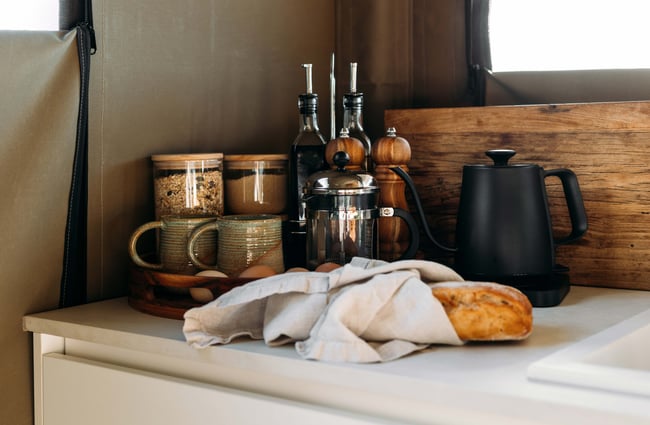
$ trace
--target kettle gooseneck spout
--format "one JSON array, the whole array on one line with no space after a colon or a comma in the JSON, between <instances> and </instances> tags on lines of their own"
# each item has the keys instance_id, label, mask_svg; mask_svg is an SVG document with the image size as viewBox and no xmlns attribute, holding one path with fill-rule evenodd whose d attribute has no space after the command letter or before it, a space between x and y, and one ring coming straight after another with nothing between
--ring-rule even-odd
<instances>
[{"instance_id":1,"label":"kettle gooseneck spout","mask_svg":"<svg viewBox=\"0 0 650 425\"><path fill-rule=\"evenodd\" d=\"M435 246L443 251L447 252L456 253L457 248L448 247L438 242L434 237L427 223L425 214L414 183L408 174L400 166L389 168L403 179L411 192L415 203L417 212L421 220L424 233Z\"/></svg>"}]
</instances>

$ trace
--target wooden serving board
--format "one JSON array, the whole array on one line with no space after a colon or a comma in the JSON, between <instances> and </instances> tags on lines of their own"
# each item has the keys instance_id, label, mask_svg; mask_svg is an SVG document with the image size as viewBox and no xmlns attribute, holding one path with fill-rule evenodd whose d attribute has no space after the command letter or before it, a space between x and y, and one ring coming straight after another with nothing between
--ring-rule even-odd
<instances>
[{"instance_id":1,"label":"wooden serving board","mask_svg":"<svg viewBox=\"0 0 650 425\"><path fill-rule=\"evenodd\" d=\"M572 284L650 290L650 102L626 102L622 103L603 103L391 110L385 111L385 127L396 127L398 135L409 140L413 157L409 163L410 173L418 189L432 230L446 243L452 246L463 164L492 163L484 154L487 149L508 148L518 151L510 163L535 163L547 169L569 168L577 174L589 221L588 233L577 243L558 247L557 262L569 267ZM555 235L567 234L570 224L560 182L554 178L547 178L547 187ZM431 247L424 246L427 258L447 260ZM411 210L415 211L410 197Z\"/></svg>"},{"instance_id":2,"label":"wooden serving board","mask_svg":"<svg viewBox=\"0 0 650 425\"><path fill-rule=\"evenodd\" d=\"M190 288L200 287L209 289L213 294L215 298L236 287L246 284L255 279L249 278L228 278L174 274L141 268L134 265L130 269L128 290L128 302L130 306L141 312L161 317L182 320L185 312L190 309L205 304L195 301L190 294Z\"/></svg>"}]
</instances>

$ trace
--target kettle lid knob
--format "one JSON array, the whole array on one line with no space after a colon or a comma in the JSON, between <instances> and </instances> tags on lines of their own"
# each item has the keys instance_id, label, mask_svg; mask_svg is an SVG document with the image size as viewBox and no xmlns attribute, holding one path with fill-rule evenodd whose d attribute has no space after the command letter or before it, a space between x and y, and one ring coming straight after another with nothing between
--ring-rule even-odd
<instances>
[{"instance_id":1,"label":"kettle lid knob","mask_svg":"<svg viewBox=\"0 0 650 425\"><path fill-rule=\"evenodd\" d=\"M506 149L493 149L487 151L486 154L489 157L494 161L494 166L508 166L508 160L516 154L516 150Z\"/></svg>"}]
</instances>

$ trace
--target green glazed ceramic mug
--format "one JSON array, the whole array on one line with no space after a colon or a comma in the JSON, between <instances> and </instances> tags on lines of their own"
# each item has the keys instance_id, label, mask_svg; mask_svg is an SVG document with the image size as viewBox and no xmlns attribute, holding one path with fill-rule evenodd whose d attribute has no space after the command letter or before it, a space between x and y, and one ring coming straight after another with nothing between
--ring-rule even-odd
<instances>
[{"instance_id":1,"label":"green glazed ceramic mug","mask_svg":"<svg viewBox=\"0 0 650 425\"><path fill-rule=\"evenodd\" d=\"M230 277L236 277L243 271L249 267L262 264L270 267L277 273L282 273L284 269L284 263L282 245L282 225L280 216L274 215L226 215L218 218L214 221L199 226L191 235L187 247L187 254L191 261L196 267L206 270L212 269L221 271ZM216 261L210 262L203 261L196 253L196 247L202 235L211 231L217 233L217 256Z\"/></svg>"},{"instance_id":2,"label":"green glazed ceramic mug","mask_svg":"<svg viewBox=\"0 0 650 425\"><path fill-rule=\"evenodd\" d=\"M133 262L137 265L144 268L180 274L194 274L200 270L193 264L188 255L188 244L189 238L193 231L200 226L214 222L217 217L198 217L164 216L159 220L146 223L138 227L130 237L129 246L129 254ZM195 242L192 249L193 255L202 262L216 262L216 232L212 231L203 233ZM152 263L143 259L137 251L137 242L144 233L159 228L158 247L158 263Z\"/></svg>"}]
</instances>

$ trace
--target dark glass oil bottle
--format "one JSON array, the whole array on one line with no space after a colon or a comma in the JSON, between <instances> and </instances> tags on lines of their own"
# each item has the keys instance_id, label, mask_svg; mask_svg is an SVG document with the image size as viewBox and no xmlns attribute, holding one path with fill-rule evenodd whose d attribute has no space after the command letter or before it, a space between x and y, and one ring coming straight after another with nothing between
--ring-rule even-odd
<instances>
[{"instance_id":1,"label":"dark glass oil bottle","mask_svg":"<svg viewBox=\"0 0 650 425\"><path fill-rule=\"evenodd\" d=\"M364 97L363 93L357 91L357 63L350 63L350 91L343 96L343 128L348 128L349 136L359 140L363 143L365 151L365 157L361 167L365 171L372 171L373 165L371 154L371 141L369 137L365 132L363 128L363 109Z\"/></svg>"},{"instance_id":2,"label":"dark glass oil bottle","mask_svg":"<svg viewBox=\"0 0 650 425\"><path fill-rule=\"evenodd\" d=\"M319 129L317 116L318 108L318 95L312 92L311 64L302 65L306 69L307 91L300 95L298 101L299 113L299 132L292 145L290 153L289 204L289 214L288 233L285 239L285 267L305 267L306 222L305 203L302 199L302 192L308 177L315 172L325 169L326 165L324 154L326 143Z\"/></svg>"}]
</instances>

